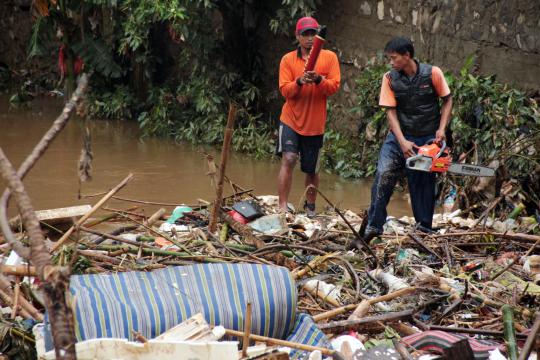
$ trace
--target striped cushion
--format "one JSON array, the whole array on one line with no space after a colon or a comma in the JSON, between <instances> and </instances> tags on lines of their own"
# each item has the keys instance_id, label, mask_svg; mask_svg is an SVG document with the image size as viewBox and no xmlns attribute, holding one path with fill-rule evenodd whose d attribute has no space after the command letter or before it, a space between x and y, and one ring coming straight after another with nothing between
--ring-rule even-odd
<instances>
[{"instance_id":1,"label":"striped cushion","mask_svg":"<svg viewBox=\"0 0 540 360\"><path fill-rule=\"evenodd\" d=\"M287 338L288 341L315 346L328 348L332 349L331 344L326 336L317 326L309 315L300 313L298 314L294 328ZM297 350L293 350L290 354L290 359L308 359L309 352Z\"/></svg>"},{"instance_id":2,"label":"striped cushion","mask_svg":"<svg viewBox=\"0 0 540 360\"><path fill-rule=\"evenodd\" d=\"M132 330L137 331L147 338L154 338L177 324L200 312L204 315L209 324L242 331L246 306L248 302L252 302L252 333L270 337L285 338L294 326L296 317L297 294L294 282L286 268L272 266L251 264L200 264L188 266L170 267L149 272L127 272L111 274L85 275L72 276L70 288L75 306L76 336L79 341L103 337L115 337L133 340Z\"/></svg>"}]
</instances>

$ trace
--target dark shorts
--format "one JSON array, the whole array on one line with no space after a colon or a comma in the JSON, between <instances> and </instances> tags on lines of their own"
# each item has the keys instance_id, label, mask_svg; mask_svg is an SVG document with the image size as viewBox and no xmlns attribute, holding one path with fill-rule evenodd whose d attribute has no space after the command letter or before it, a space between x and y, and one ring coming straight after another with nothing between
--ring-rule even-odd
<instances>
[{"instance_id":1,"label":"dark shorts","mask_svg":"<svg viewBox=\"0 0 540 360\"><path fill-rule=\"evenodd\" d=\"M323 135L308 136L300 135L284 123L280 122L277 148L276 153L280 155L285 152L289 152L299 154L301 167L301 171L305 173L312 174L317 173L319 169L319 160L320 150L323 144Z\"/></svg>"}]
</instances>

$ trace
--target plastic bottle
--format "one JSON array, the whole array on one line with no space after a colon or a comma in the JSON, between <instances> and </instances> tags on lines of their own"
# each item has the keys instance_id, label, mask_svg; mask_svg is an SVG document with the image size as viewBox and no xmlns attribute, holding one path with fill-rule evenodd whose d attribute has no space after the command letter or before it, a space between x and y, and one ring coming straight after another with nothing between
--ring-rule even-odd
<instances>
[{"instance_id":1,"label":"plastic bottle","mask_svg":"<svg viewBox=\"0 0 540 360\"><path fill-rule=\"evenodd\" d=\"M177 206L173 211L171 215L166 222L170 224L174 224L174 223L177 219L182 218L184 213L193 211L193 209L188 206L183 205L181 206Z\"/></svg>"},{"instance_id":2,"label":"plastic bottle","mask_svg":"<svg viewBox=\"0 0 540 360\"><path fill-rule=\"evenodd\" d=\"M448 194L444 199L443 205L444 213L448 213L452 212L454 207L456 195L457 193L455 188L453 187L452 186Z\"/></svg>"}]
</instances>

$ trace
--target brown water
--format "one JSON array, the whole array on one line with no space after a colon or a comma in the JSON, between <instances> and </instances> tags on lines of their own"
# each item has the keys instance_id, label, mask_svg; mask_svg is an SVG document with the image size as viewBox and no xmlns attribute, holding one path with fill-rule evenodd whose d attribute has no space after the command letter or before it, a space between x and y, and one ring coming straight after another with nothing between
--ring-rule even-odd
<instances>
[{"instance_id":1,"label":"brown water","mask_svg":"<svg viewBox=\"0 0 540 360\"><path fill-rule=\"evenodd\" d=\"M175 143L167 139L149 138L141 139L137 124L133 122L111 121L92 121L91 126L93 155L93 181L82 184L82 194L93 194L110 190L131 172L135 177L117 196L155 202L196 204L197 199L213 200L214 192L207 174L207 167L203 152L211 153L219 160L219 150ZM31 197L34 209L43 209L95 203L99 198L77 199L78 184L77 166L82 144L82 122L77 118L72 118L62 132L24 180L25 186ZM7 96L0 96L0 146L17 168L49 127L61 110L62 105L58 100L46 98L34 100L28 109L16 109L9 106ZM253 190L256 195L277 194L277 178L280 162L276 159L256 160L245 154L232 153L227 166L226 175L242 187ZM369 206L371 180L347 181L333 175L321 173L320 189L330 200L340 207L358 211ZM400 192L393 197L388 210L394 216L408 215L411 209ZM297 206L304 191L302 173L296 169L289 201ZM111 200L109 207L125 208L134 205ZM227 185L224 196L229 195L233 192ZM317 199L318 208L324 205L324 200ZM5 185L0 181L3 190Z\"/></svg>"}]
</instances>

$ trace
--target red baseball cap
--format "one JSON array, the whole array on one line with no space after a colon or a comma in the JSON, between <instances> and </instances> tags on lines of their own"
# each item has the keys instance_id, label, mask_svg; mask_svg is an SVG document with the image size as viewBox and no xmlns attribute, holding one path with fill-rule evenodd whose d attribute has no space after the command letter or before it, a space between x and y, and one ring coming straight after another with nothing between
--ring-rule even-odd
<instances>
[{"instance_id":1,"label":"red baseball cap","mask_svg":"<svg viewBox=\"0 0 540 360\"><path fill-rule=\"evenodd\" d=\"M312 17L302 17L297 21L296 28L296 34L302 34L304 31L309 30L317 30L319 29L319 25L317 21Z\"/></svg>"}]
</instances>

